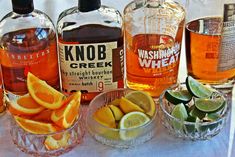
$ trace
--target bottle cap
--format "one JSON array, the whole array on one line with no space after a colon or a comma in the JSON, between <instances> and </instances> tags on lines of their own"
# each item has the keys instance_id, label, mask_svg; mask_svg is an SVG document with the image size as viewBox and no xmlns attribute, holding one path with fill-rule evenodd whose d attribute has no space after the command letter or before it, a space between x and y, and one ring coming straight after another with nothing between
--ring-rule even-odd
<instances>
[{"instance_id":1,"label":"bottle cap","mask_svg":"<svg viewBox=\"0 0 235 157\"><path fill-rule=\"evenodd\" d=\"M101 1L99 0L79 0L78 5L79 11L84 12L88 12L90 11L99 9L101 5Z\"/></svg>"},{"instance_id":2,"label":"bottle cap","mask_svg":"<svg viewBox=\"0 0 235 157\"><path fill-rule=\"evenodd\" d=\"M34 7L33 0L12 0L13 13L14 12L20 14L27 14L33 11L34 9Z\"/></svg>"}]
</instances>

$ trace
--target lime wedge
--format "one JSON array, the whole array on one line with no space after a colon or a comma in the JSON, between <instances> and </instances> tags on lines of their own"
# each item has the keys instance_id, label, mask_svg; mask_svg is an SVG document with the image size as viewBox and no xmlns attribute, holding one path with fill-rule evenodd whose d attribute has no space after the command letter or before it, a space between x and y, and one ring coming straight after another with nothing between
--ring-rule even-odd
<instances>
[{"instance_id":1,"label":"lime wedge","mask_svg":"<svg viewBox=\"0 0 235 157\"><path fill-rule=\"evenodd\" d=\"M183 103L181 103L177 105L173 108L171 115L180 121L173 120L172 123L174 128L178 130L182 130L183 128L183 123L186 119L187 121L188 116L187 111Z\"/></svg>"},{"instance_id":2,"label":"lime wedge","mask_svg":"<svg viewBox=\"0 0 235 157\"><path fill-rule=\"evenodd\" d=\"M195 124L185 124L185 128L188 133L194 133L196 131ZM188 117L186 120L188 122L196 123L195 122L197 121L197 117L189 116Z\"/></svg>"},{"instance_id":3,"label":"lime wedge","mask_svg":"<svg viewBox=\"0 0 235 157\"><path fill-rule=\"evenodd\" d=\"M191 111L190 109L189 115L193 117L198 117L199 119L203 119L206 115L206 113L199 110L194 106L192 106Z\"/></svg>"},{"instance_id":4,"label":"lime wedge","mask_svg":"<svg viewBox=\"0 0 235 157\"><path fill-rule=\"evenodd\" d=\"M186 79L186 85L189 92L193 95L198 98L207 98L211 96L213 92L211 91L213 90L211 90L199 82L190 76L189 75Z\"/></svg>"},{"instance_id":5,"label":"lime wedge","mask_svg":"<svg viewBox=\"0 0 235 157\"><path fill-rule=\"evenodd\" d=\"M224 99L219 98L217 99L212 99L202 98L198 98L200 99L196 99L195 102L195 107L199 110L203 112L210 113L216 112L224 108L225 104L226 104L224 100Z\"/></svg>"},{"instance_id":6,"label":"lime wedge","mask_svg":"<svg viewBox=\"0 0 235 157\"><path fill-rule=\"evenodd\" d=\"M165 98L170 102L173 104L177 105L177 104L181 103L186 104L191 101L192 97L192 95L186 90L177 91L171 90L167 90L165 93Z\"/></svg>"},{"instance_id":7,"label":"lime wedge","mask_svg":"<svg viewBox=\"0 0 235 157\"><path fill-rule=\"evenodd\" d=\"M220 114L216 113L209 113L209 115L208 113L204 119L203 117L203 122L210 122L211 122L211 123L207 125L201 126L199 129L202 131L212 130L216 128L223 123L221 122L223 121L220 121L216 122L214 121L216 121L221 118ZM214 122L216 123L212 123L213 122Z\"/></svg>"},{"instance_id":8,"label":"lime wedge","mask_svg":"<svg viewBox=\"0 0 235 157\"><path fill-rule=\"evenodd\" d=\"M123 116L119 123L120 132L119 130L120 138L123 140L130 140L138 137L141 133L141 129L137 127L139 127L144 125L150 121L150 118L145 114L141 112L130 112ZM124 129L131 129L129 130L122 130Z\"/></svg>"},{"instance_id":9,"label":"lime wedge","mask_svg":"<svg viewBox=\"0 0 235 157\"><path fill-rule=\"evenodd\" d=\"M217 113L211 113L207 114L207 116L205 118L206 121L212 122L217 120L221 118L221 115Z\"/></svg>"}]
</instances>

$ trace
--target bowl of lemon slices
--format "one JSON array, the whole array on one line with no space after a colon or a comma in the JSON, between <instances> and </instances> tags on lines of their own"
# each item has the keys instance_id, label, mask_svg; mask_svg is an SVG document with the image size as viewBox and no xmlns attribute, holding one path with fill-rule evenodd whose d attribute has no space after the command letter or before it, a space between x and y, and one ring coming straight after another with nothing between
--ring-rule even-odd
<instances>
[{"instance_id":1,"label":"bowl of lemon slices","mask_svg":"<svg viewBox=\"0 0 235 157\"><path fill-rule=\"evenodd\" d=\"M156 121L156 105L154 101L151 96L147 93L142 91L135 91L128 89L116 89L118 90L113 90L102 93L95 97L90 103L86 119L86 124L89 131L92 136L96 140L103 144L119 148L127 148L135 146L143 143L151 139L155 133Z\"/></svg>"}]
</instances>

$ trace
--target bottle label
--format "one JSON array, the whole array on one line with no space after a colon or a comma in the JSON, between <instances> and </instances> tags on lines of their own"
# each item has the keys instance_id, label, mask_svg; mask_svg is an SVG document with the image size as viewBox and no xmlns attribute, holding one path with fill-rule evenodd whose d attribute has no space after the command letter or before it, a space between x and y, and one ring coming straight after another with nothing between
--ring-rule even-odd
<instances>
[{"instance_id":1,"label":"bottle label","mask_svg":"<svg viewBox=\"0 0 235 157\"><path fill-rule=\"evenodd\" d=\"M180 57L181 44L173 39L172 37L166 35L146 34L141 34L133 37L133 44L134 46L131 50L127 49L127 73L132 75L138 77L158 78L156 84L166 84L176 80L178 75L178 69Z\"/></svg>"},{"instance_id":2,"label":"bottle label","mask_svg":"<svg viewBox=\"0 0 235 157\"><path fill-rule=\"evenodd\" d=\"M235 68L235 52L234 54L235 46L235 8L235 4L225 4L224 7L224 17L223 28L221 46L221 50L219 56L218 72L219 71L226 71Z\"/></svg>"},{"instance_id":3,"label":"bottle label","mask_svg":"<svg viewBox=\"0 0 235 157\"><path fill-rule=\"evenodd\" d=\"M62 83L62 87L64 92L69 93L79 90L86 92L101 92L105 90L111 89L122 88L124 84L120 85L119 83L123 81L123 60L124 62L123 48L117 48L117 42L98 43L86 44L63 42L59 41L59 51L61 71Z\"/></svg>"},{"instance_id":4,"label":"bottle label","mask_svg":"<svg viewBox=\"0 0 235 157\"><path fill-rule=\"evenodd\" d=\"M26 81L28 72L31 72L37 76L41 79L45 80L46 82L56 88L58 88L59 83L58 70L58 57L56 49L56 44L54 43L47 47L46 49L34 52L10 52L6 50L0 49L1 59L1 65L3 78L4 82L4 86L6 90L14 92L19 94L23 94L27 92ZM46 72L45 70L46 67Z\"/></svg>"}]
</instances>

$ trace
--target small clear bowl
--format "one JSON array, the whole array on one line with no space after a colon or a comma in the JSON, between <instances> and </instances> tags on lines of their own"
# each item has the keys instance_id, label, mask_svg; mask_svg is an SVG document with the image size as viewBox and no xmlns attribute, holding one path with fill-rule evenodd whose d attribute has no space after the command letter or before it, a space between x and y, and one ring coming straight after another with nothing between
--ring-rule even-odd
<instances>
[{"instance_id":1,"label":"small clear bowl","mask_svg":"<svg viewBox=\"0 0 235 157\"><path fill-rule=\"evenodd\" d=\"M217 96L218 94L222 97L223 97L226 102L226 105L221 114L221 118L212 122L194 122L182 121L172 116L171 113L174 107L174 105L172 104L164 97L166 90L161 94L159 101L160 101L160 118L162 123L168 131L171 134L175 136L183 139L192 140L205 140L210 139L216 135L220 133L220 132L224 127L226 123L228 115L229 108L227 103L228 103L223 94L215 92ZM181 83L183 84L174 85L168 89L173 90L179 90L186 89L186 87L185 83ZM175 127L177 126L183 126L181 127ZM192 103L193 99L192 101L188 103Z\"/></svg>"},{"instance_id":2,"label":"small clear bowl","mask_svg":"<svg viewBox=\"0 0 235 157\"><path fill-rule=\"evenodd\" d=\"M151 139L154 135L156 130L155 129L157 124L156 112L155 114L151 119L151 121L144 125L136 128L126 129L115 129L107 127L101 124L94 120L93 115L96 110L105 105L118 98L119 98L134 90L126 89L118 89L116 90L108 91L100 94L97 96L91 101L87 112L86 123L89 132L93 137L94 139L103 144L118 148L129 148L143 143ZM126 135L131 135L131 138L126 139L122 138L124 133Z\"/></svg>"},{"instance_id":3,"label":"small clear bowl","mask_svg":"<svg viewBox=\"0 0 235 157\"><path fill-rule=\"evenodd\" d=\"M80 116L76 121L70 128L53 133L47 134L32 134L22 129L16 122L12 116L11 121L11 128L10 133L14 144L23 152L36 156L46 156L44 157L58 156L65 153L70 151L71 150L80 143L81 143L84 135L84 128L82 124L82 116L80 113ZM55 147L52 149L46 145L46 140L53 138L59 137L63 137L64 136L65 138L64 143L59 146L61 147Z\"/></svg>"}]
</instances>

